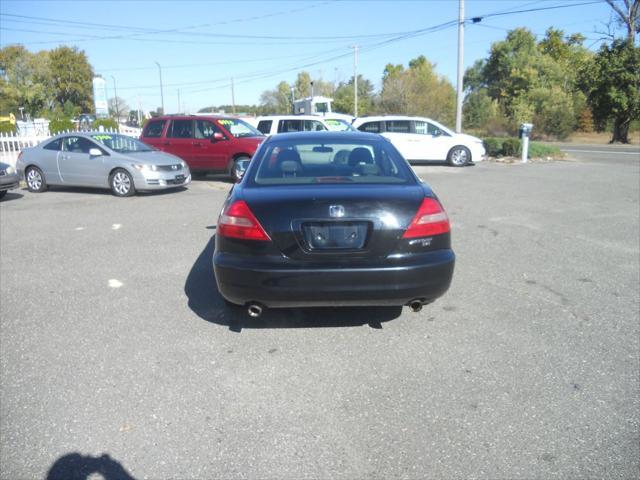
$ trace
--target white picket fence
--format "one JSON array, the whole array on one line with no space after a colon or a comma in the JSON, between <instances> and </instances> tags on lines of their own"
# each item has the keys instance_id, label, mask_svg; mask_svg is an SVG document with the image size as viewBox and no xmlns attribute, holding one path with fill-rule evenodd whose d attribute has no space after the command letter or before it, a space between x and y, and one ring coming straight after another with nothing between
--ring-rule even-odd
<instances>
[{"instance_id":1,"label":"white picket fence","mask_svg":"<svg viewBox=\"0 0 640 480\"><path fill-rule=\"evenodd\" d=\"M31 134L25 135L4 133L0 133L0 161L15 166L19 153L22 149L34 146L45 140L53 136L48 132L45 134ZM141 135L141 129L121 125L119 131L121 134L137 138ZM107 130L106 133L119 133L114 130ZM76 133L71 131L59 133Z\"/></svg>"}]
</instances>

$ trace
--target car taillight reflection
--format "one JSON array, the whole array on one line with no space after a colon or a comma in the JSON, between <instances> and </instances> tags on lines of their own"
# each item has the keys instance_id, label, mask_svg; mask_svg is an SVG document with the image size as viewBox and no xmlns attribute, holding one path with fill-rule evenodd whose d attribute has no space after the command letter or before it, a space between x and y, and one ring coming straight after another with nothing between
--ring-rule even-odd
<instances>
[{"instance_id":1,"label":"car taillight reflection","mask_svg":"<svg viewBox=\"0 0 640 480\"><path fill-rule=\"evenodd\" d=\"M217 226L217 233L222 236L247 240L270 241L270 238L251 211L246 202L239 200L228 206L224 209L219 218Z\"/></svg>"},{"instance_id":2,"label":"car taillight reflection","mask_svg":"<svg viewBox=\"0 0 640 480\"><path fill-rule=\"evenodd\" d=\"M442 234L446 233L450 231L450 223L447 215L440 203L435 198L425 198L412 221L402 237L405 238L412 238L425 237Z\"/></svg>"}]
</instances>

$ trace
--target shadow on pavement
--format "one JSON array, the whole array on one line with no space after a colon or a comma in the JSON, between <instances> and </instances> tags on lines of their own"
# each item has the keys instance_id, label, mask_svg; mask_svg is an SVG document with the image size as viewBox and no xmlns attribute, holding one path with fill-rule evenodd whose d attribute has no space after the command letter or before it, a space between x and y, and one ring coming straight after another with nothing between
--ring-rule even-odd
<instances>
[{"instance_id":1,"label":"shadow on pavement","mask_svg":"<svg viewBox=\"0 0 640 480\"><path fill-rule=\"evenodd\" d=\"M110 189L103 188L81 187L71 186L53 185L48 187L44 194L48 191L55 192L94 194L108 196L114 196ZM189 187L182 186L161 190L155 190L141 191L137 190L134 196L129 198L134 198L137 196L145 197L146 196L159 196L175 194L187 190ZM28 191L25 187L24 191Z\"/></svg>"},{"instance_id":2,"label":"shadow on pavement","mask_svg":"<svg viewBox=\"0 0 640 480\"><path fill-rule=\"evenodd\" d=\"M5 196L0 199L0 203L11 202L9 201L17 200L23 197L25 195L12 191L8 191L5 195Z\"/></svg>"},{"instance_id":3,"label":"shadow on pavement","mask_svg":"<svg viewBox=\"0 0 640 480\"><path fill-rule=\"evenodd\" d=\"M198 257L187 277L184 290L188 298L188 305L191 310L204 320L228 327L233 331L239 332L244 328L308 328L331 327L350 327L368 325L373 328L382 328L381 324L399 317L402 312L402 307L357 307L323 308L268 309L257 319L249 316L245 307L228 305L218 291L213 271L212 258L214 250L215 236L213 236Z\"/></svg>"},{"instance_id":4,"label":"shadow on pavement","mask_svg":"<svg viewBox=\"0 0 640 480\"><path fill-rule=\"evenodd\" d=\"M129 474L121 464L106 454L99 457L85 456L78 453L71 453L61 457L52 465L47 474L46 480L87 480L96 478L95 474L101 475L104 480L136 480L133 476Z\"/></svg>"}]
</instances>

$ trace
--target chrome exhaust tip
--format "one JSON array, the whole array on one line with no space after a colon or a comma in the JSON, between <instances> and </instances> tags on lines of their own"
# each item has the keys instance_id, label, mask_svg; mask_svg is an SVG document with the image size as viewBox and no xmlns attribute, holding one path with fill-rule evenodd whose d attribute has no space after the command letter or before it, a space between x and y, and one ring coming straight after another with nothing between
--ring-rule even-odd
<instances>
[{"instance_id":1,"label":"chrome exhaust tip","mask_svg":"<svg viewBox=\"0 0 640 480\"><path fill-rule=\"evenodd\" d=\"M421 311L423 306L422 302L418 300L415 300L410 303L410 307L414 313L415 311L416 313Z\"/></svg>"},{"instance_id":2,"label":"chrome exhaust tip","mask_svg":"<svg viewBox=\"0 0 640 480\"><path fill-rule=\"evenodd\" d=\"M256 318L260 317L263 311L263 309L261 305L253 303L255 304L250 304L248 307L248 313L250 317Z\"/></svg>"}]
</instances>

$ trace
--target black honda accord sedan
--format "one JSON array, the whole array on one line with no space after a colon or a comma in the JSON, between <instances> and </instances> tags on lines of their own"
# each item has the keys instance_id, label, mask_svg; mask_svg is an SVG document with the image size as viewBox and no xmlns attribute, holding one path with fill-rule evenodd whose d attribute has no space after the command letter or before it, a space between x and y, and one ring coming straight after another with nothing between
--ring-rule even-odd
<instances>
[{"instance_id":1,"label":"black honda accord sedan","mask_svg":"<svg viewBox=\"0 0 640 480\"><path fill-rule=\"evenodd\" d=\"M433 191L417 177L411 168L389 141L378 135L356 132L310 132L275 135L265 140L255 154L242 180L232 188L218 219L213 264L219 292L229 303L248 306L250 316L260 316L264 307L285 307L409 305L415 311L446 293L452 279L455 257L451 247L449 218Z\"/></svg>"}]
</instances>

